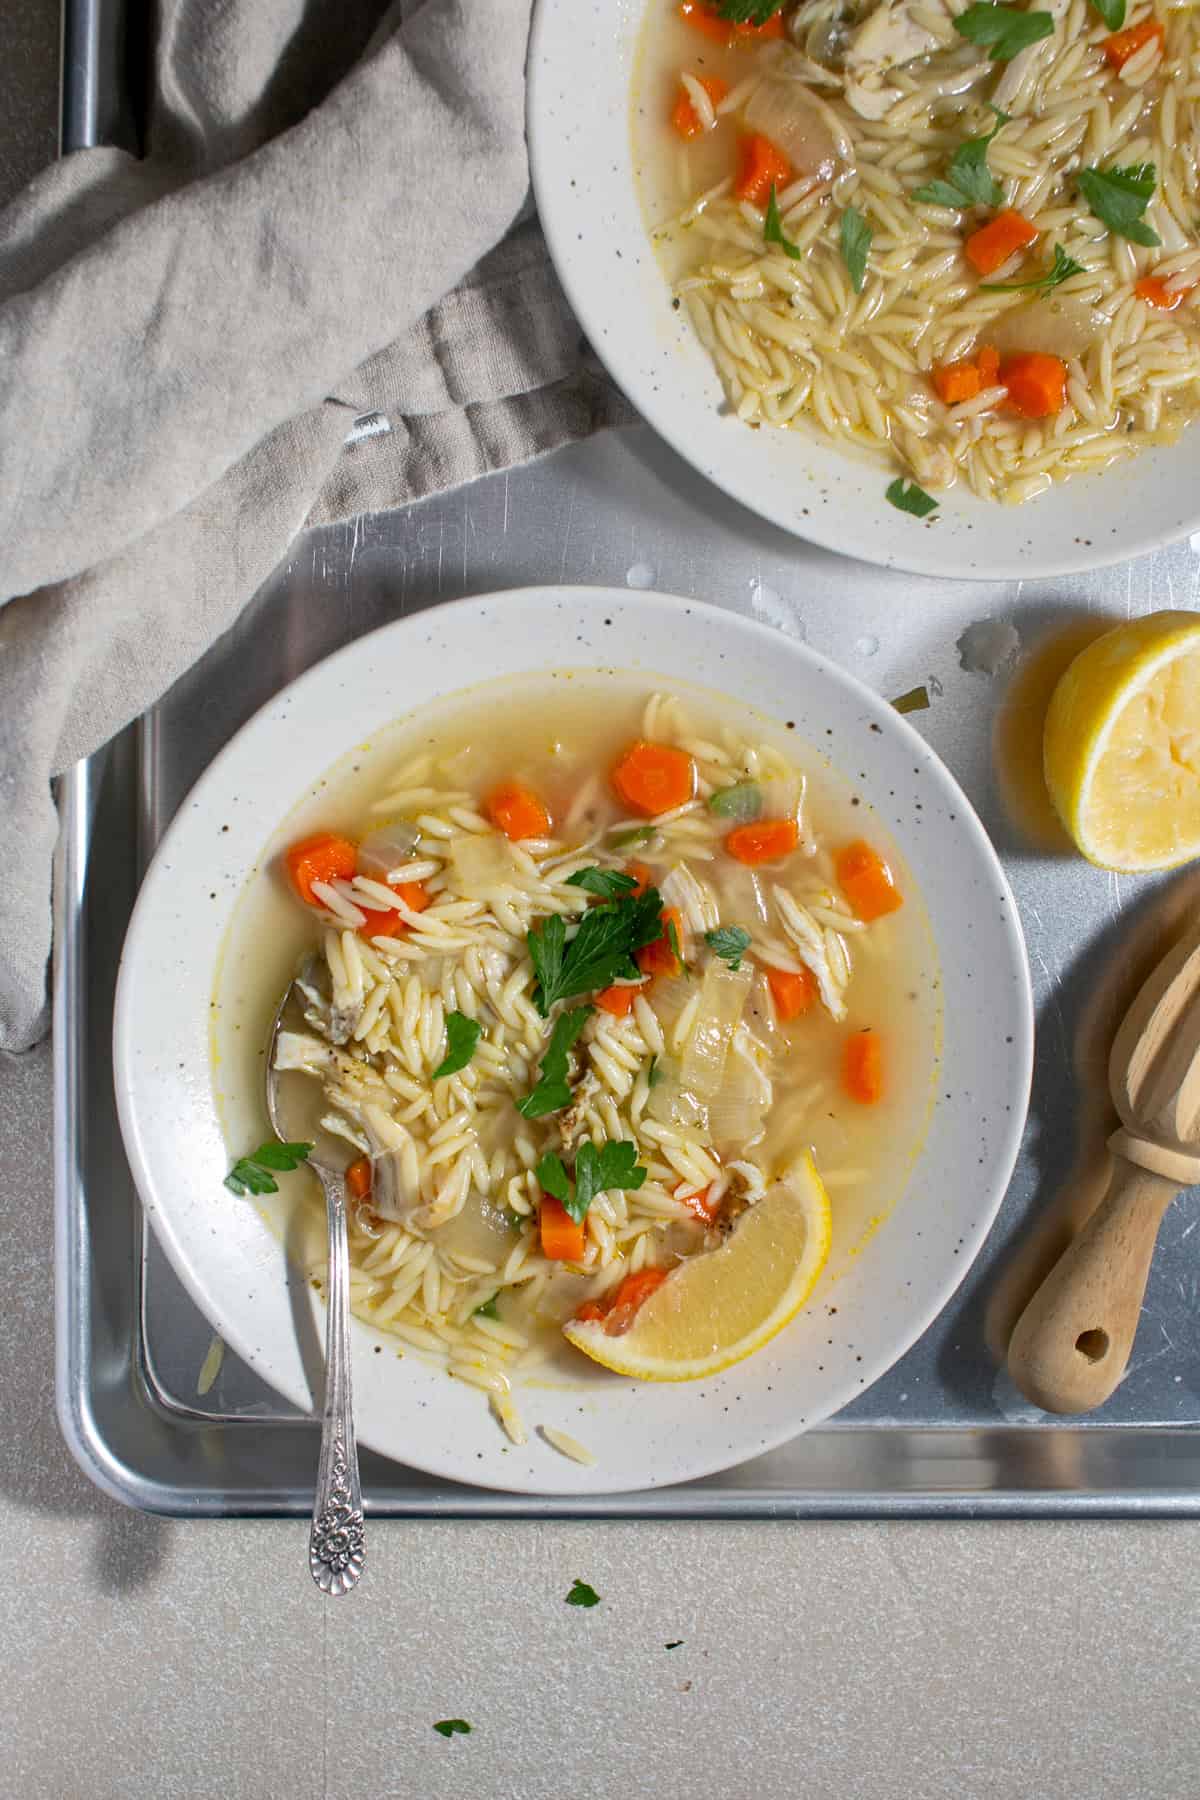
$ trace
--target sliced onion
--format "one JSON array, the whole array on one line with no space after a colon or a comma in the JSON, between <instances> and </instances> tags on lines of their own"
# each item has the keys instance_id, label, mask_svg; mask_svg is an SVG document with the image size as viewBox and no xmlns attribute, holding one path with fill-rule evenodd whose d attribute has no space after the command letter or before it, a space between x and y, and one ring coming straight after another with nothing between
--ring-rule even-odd
<instances>
[{"instance_id":1,"label":"sliced onion","mask_svg":"<svg viewBox=\"0 0 1200 1800\"><path fill-rule=\"evenodd\" d=\"M380 1217L391 1222L404 1223L420 1196L405 1197L402 1190L399 1154L393 1151L386 1151L371 1158L371 1209Z\"/></svg>"},{"instance_id":2,"label":"sliced onion","mask_svg":"<svg viewBox=\"0 0 1200 1800\"><path fill-rule=\"evenodd\" d=\"M673 1027L695 992L695 982L690 976L680 975L672 977L661 977L655 980L652 987L650 1004L661 1025L667 1028Z\"/></svg>"},{"instance_id":3,"label":"sliced onion","mask_svg":"<svg viewBox=\"0 0 1200 1800\"><path fill-rule=\"evenodd\" d=\"M679 1071L678 1064L660 1055L655 1068L655 1084L650 1090L645 1110L649 1117L662 1124L674 1124L680 1122L678 1118L680 1094Z\"/></svg>"},{"instance_id":4,"label":"sliced onion","mask_svg":"<svg viewBox=\"0 0 1200 1800\"><path fill-rule=\"evenodd\" d=\"M728 1057L720 1090L708 1106L708 1127L710 1140L719 1154L740 1153L761 1134L764 1117L771 1103L771 1084L744 1055L734 1053Z\"/></svg>"},{"instance_id":5,"label":"sliced onion","mask_svg":"<svg viewBox=\"0 0 1200 1800\"><path fill-rule=\"evenodd\" d=\"M740 1020L753 979L753 970L746 964L736 972L715 958L706 968L701 988L699 1009L685 1048L680 1074L681 1097L707 1106L719 1092L725 1075L733 1034Z\"/></svg>"},{"instance_id":6,"label":"sliced onion","mask_svg":"<svg viewBox=\"0 0 1200 1800\"><path fill-rule=\"evenodd\" d=\"M459 1213L429 1234L440 1250L451 1254L503 1263L516 1240L507 1213L494 1205L485 1197L472 1190Z\"/></svg>"},{"instance_id":7,"label":"sliced onion","mask_svg":"<svg viewBox=\"0 0 1200 1800\"><path fill-rule=\"evenodd\" d=\"M397 822L372 832L359 843L357 853L357 873L385 883L389 874L412 856L419 840L419 831L413 826L403 822Z\"/></svg>"},{"instance_id":8,"label":"sliced onion","mask_svg":"<svg viewBox=\"0 0 1200 1800\"><path fill-rule=\"evenodd\" d=\"M449 866L452 884L458 893L468 899L484 899L495 887L511 885L520 876L520 867L510 841L500 834L465 834L453 841L449 856Z\"/></svg>"},{"instance_id":9,"label":"sliced onion","mask_svg":"<svg viewBox=\"0 0 1200 1800\"><path fill-rule=\"evenodd\" d=\"M831 180L837 169L839 157L838 141L831 127L827 110L800 80L770 75L755 90L745 108L745 121L752 129L767 136L787 158L796 174L816 180Z\"/></svg>"},{"instance_id":10,"label":"sliced onion","mask_svg":"<svg viewBox=\"0 0 1200 1800\"><path fill-rule=\"evenodd\" d=\"M994 324L983 329L980 341L996 348L1002 355L1038 351L1069 360L1083 355L1107 323L1104 315L1080 298L1069 294L1051 293L1013 308Z\"/></svg>"}]
</instances>

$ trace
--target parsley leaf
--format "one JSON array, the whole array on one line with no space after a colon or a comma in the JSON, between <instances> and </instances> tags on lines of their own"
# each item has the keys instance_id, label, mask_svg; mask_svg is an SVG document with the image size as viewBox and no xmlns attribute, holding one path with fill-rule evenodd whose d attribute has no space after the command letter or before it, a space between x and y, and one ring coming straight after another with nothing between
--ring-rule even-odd
<instances>
[{"instance_id":1,"label":"parsley leaf","mask_svg":"<svg viewBox=\"0 0 1200 1800\"><path fill-rule=\"evenodd\" d=\"M594 1588L577 1577L565 1599L566 1604L588 1608L593 1607L599 1603L600 1597Z\"/></svg>"},{"instance_id":2,"label":"parsley leaf","mask_svg":"<svg viewBox=\"0 0 1200 1800\"><path fill-rule=\"evenodd\" d=\"M455 1073L465 1067L472 1059L481 1031L481 1025L457 1010L446 1014L445 1022L447 1053L444 1059L432 1073L431 1080L437 1080Z\"/></svg>"},{"instance_id":3,"label":"parsley leaf","mask_svg":"<svg viewBox=\"0 0 1200 1800\"><path fill-rule=\"evenodd\" d=\"M984 282L979 284L981 291L1013 292L1026 290L1047 292L1074 275L1084 272L1084 267L1065 253L1060 245L1055 245L1052 264L1042 275L1026 281L997 284Z\"/></svg>"},{"instance_id":4,"label":"parsley leaf","mask_svg":"<svg viewBox=\"0 0 1200 1800\"><path fill-rule=\"evenodd\" d=\"M897 477L887 488L885 498L898 509L920 518L926 517L936 509L940 503L914 482L905 483L902 477Z\"/></svg>"},{"instance_id":5,"label":"parsley leaf","mask_svg":"<svg viewBox=\"0 0 1200 1800\"><path fill-rule=\"evenodd\" d=\"M589 1140L581 1145L576 1158L574 1183L570 1178L560 1157L554 1152L547 1152L538 1163L535 1173L542 1189L560 1202L577 1224L582 1222L592 1201L598 1194L615 1189L634 1190L642 1185L647 1175L646 1168L637 1164L637 1148L631 1141L607 1142L599 1151Z\"/></svg>"},{"instance_id":6,"label":"parsley leaf","mask_svg":"<svg viewBox=\"0 0 1200 1800\"><path fill-rule=\"evenodd\" d=\"M534 1000L543 1017L547 1016L550 1006L567 991L562 985L566 945L566 930L563 918L558 914L549 914L536 932L531 929L527 935L527 943L539 984L534 991Z\"/></svg>"},{"instance_id":7,"label":"parsley leaf","mask_svg":"<svg viewBox=\"0 0 1200 1800\"><path fill-rule=\"evenodd\" d=\"M1102 19L1110 32L1119 31L1124 25L1126 14L1126 0L1091 0L1091 4Z\"/></svg>"},{"instance_id":8,"label":"parsley leaf","mask_svg":"<svg viewBox=\"0 0 1200 1800\"><path fill-rule=\"evenodd\" d=\"M647 1084L649 1089L653 1089L665 1078L663 1070L658 1067L659 1061L658 1054L653 1054L650 1060L647 1071Z\"/></svg>"},{"instance_id":9,"label":"parsley leaf","mask_svg":"<svg viewBox=\"0 0 1200 1800\"><path fill-rule=\"evenodd\" d=\"M961 209L975 203L955 186L944 180L935 180L913 191L911 197L916 202L936 205L948 208Z\"/></svg>"},{"instance_id":10,"label":"parsley leaf","mask_svg":"<svg viewBox=\"0 0 1200 1800\"><path fill-rule=\"evenodd\" d=\"M542 1061L539 1081L531 1092L517 1104L517 1110L527 1119L537 1118L562 1109L570 1103L571 1093L567 1080L568 1070L568 1054L594 1009L588 1005L566 1011L555 1022L549 1043Z\"/></svg>"},{"instance_id":11,"label":"parsley leaf","mask_svg":"<svg viewBox=\"0 0 1200 1800\"><path fill-rule=\"evenodd\" d=\"M649 888L639 895L623 895L620 899L595 906L585 913L574 937L568 944L563 918L555 913L546 918L539 929L528 931L527 942L538 981L533 993L534 1002L544 1018L557 1001L606 987L620 977L637 978L639 974L632 953L661 936L662 901L657 889Z\"/></svg>"},{"instance_id":12,"label":"parsley leaf","mask_svg":"<svg viewBox=\"0 0 1200 1800\"><path fill-rule=\"evenodd\" d=\"M977 46L987 50L990 61L1009 61L1022 50L1053 33L1055 21L1050 13L1024 10L1012 6L983 1L971 5L953 21L955 30Z\"/></svg>"},{"instance_id":13,"label":"parsley leaf","mask_svg":"<svg viewBox=\"0 0 1200 1800\"><path fill-rule=\"evenodd\" d=\"M646 844L655 836L656 828L650 825L643 825L610 832L608 838L609 846L614 849L626 848Z\"/></svg>"},{"instance_id":14,"label":"parsley leaf","mask_svg":"<svg viewBox=\"0 0 1200 1800\"><path fill-rule=\"evenodd\" d=\"M921 685L907 691L892 701L893 708L901 714L905 714L928 709L931 703L927 686Z\"/></svg>"},{"instance_id":15,"label":"parsley leaf","mask_svg":"<svg viewBox=\"0 0 1200 1800\"><path fill-rule=\"evenodd\" d=\"M606 899L616 898L636 888L638 884L635 878L620 871L602 870L597 867L589 867L577 871L567 879L566 884L575 886Z\"/></svg>"},{"instance_id":16,"label":"parsley leaf","mask_svg":"<svg viewBox=\"0 0 1200 1800\"><path fill-rule=\"evenodd\" d=\"M764 242L778 245L788 257L794 260L801 260L803 253L800 248L785 236L777 203L776 186L772 183L770 189L764 221L763 234Z\"/></svg>"},{"instance_id":17,"label":"parsley leaf","mask_svg":"<svg viewBox=\"0 0 1200 1800\"><path fill-rule=\"evenodd\" d=\"M1090 211L1115 234L1146 247L1158 246L1162 239L1141 219L1156 187L1157 171L1153 162L1119 168L1114 166L1106 170L1086 168L1079 171L1077 179Z\"/></svg>"},{"instance_id":18,"label":"parsley leaf","mask_svg":"<svg viewBox=\"0 0 1200 1800\"><path fill-rule=\"evenodd\" d=\"M555 1152L546 1152L536 1166L535 1172L541 1188L565 1206L571 1197L571 1183L561 1158Z\"/></svg>"},{"instance_id":19,"label":"parsley leaf","mask_svg":"<svg viewBox=\"0 0 1200 1800\"><path fill-rule=\"evenodd\" d=\"M577 1222L581 1222L596 1195L611 1190L634 1190L641 1187L647 1176L647 1169L637 1164L637 1147L632 1141L607 1142L599 1151L589 1140L580 1145L575 1164L575 1193L573 1202L564 1202L566 1209Z\"/></svg>"},{"instance_id":20,"label":"parsley leaf","mask_svg":"<svg viewBox=\"0 0 1200 1800\"><path fill-rule=\"evenodd\" d=\"M854 206L848 206L843 212L840 229L840 250L855 292L861 293L865 280L867 262L873 234L863 215Z\"/></svg>"},{"instance_id":21,"label":"parsley leaf","mask_svg":"<svg viewBox=\"0 0 1200 1800\"><path fill-rule=\"evenodd\" d=\"M471 1725L463 1719L456 1718L437 1721L433 1726L434 1730L446 1738L451 1738L455 1733L468 1734L472 1731Z\"/></svg>"},{"instance_id":22,"label":"parsley leaf","mask_svg":"<svg viewBox=\"0 0 1200 1800\"><path fill-rule=\"evenodd\" d=\"M498 1294L494 1294L491 1298L474 1309L474 1316L487 1318L498 1322L498 1312L496 1304Z\"/></svg>"},{"instance_id":23,"label":"parsley leaf","mask_svg":"<svg viewBox=\"0 0 1200 1800\"><path fill-rule=\"evenodd\" d=\"M248 1192L255 1195L274 1193L279 1190L272 1171L292 1171L306 1161L313 1148L312 1143L267 1141L250 1155L237 1159L223 1183L231 1192L240 1196Z\"/></svg>"},{"instance_id":24,"label":"parsley leaf","mask_svg":"<svg viewBox=\"0 0 1200 1800\"><path fill-rule=\"evenodd\" d=\"M716 10L718 17L736 23L748 23L758 27L765 25L782 7L786 0L719 0Z\"/></svg>"},{"instance_id":25,"label":"parsley leaf","mask_svg":"<svg viewBox=\"0 0 1200 1800\"><path fill-rule=\"evenodd\" d=\"M956 151L947 169L945 181L935 181L913 192L912 197L915 201L960 209L976 205L998 207L1003 203L1002 190L987 165L987 150L998 133L1009 120L1009 116L993 108L998 120L992 131L982 136L966 140Z\"/></svg>"},{"instance_id":26,"label":"parsley leaf","mask_svg":"<svg viewBox=\"0 0 1200 1800\"><path fill-rule=\"evenodd\" d=\"M733 972L738 972L743 957L751 942L750 934L739 926L716 928L705 933L705 941L722 960L726 961Z\"/></svg>"}]
</instances>

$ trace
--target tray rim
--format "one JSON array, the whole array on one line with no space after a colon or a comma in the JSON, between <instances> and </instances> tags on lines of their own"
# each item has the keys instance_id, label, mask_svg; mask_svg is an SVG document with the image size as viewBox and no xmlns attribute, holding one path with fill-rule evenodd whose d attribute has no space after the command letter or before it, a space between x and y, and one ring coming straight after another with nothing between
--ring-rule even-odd
<instances>
[{"instance_id":1,"label":"tray rim","mask_svg":"<svg viewBox=\"0 0 1200 1800\"><path fill-rule=\"evenodd\" d=\"M545 1497L461 1488L434 1480L378 1488L367 1470L365 1505L371 1515L422 1518L900 1518L1200 1517L1200 1426L1006 1425L993 1430L955 1426L840 1426L834 1423L808 1434L811 1441L868 1439L899 1444L934 1438L953 1467L983 1466L1009 1442L1048 1447L1028 1462L1029 1486L977 1487L963 1482L914 1487L775 1490L709 1478L711 1485L651 1489L632 1494ZM85 932L91 809L107 749L62 775L57 785L61 826L54 871L53 1029L56 1411L66 1446L85 1475L109 1498L132 1508L171 1517L303 1516L312 1504L307 1490L247 1484L237 1491L214 1480L203 1488L167 1484L124 1453L97 1407L90 1372L89 1224L84 1179L84 1110L89 1072L84 1034L88 1018ZM63 0L61 152L111 139L126 115L120 70L126 0ZM255 1421L198 1424L160 1404L146 1383L131 1335L121 1380L128 1404L151 1412L157 1428L193 1441L207 1434L251 1435ZM1087 1490L1043 1480L1052 1445L1081 1451L1072 1461L1131 1461L1121 1480ZM1152 1487L1136 1477L1147 1452L1182 1468L1179 1479ZM157 723L153 710L129 728L143 751ZM264 1428L305 1434L315 1444L316 1422L297 1420ZM410 1473L374 1458L382 1470Z\"/></svg>"},{"instance_id":2,"label":"tray rim","mask_svg":"<svg viewBox=\"0 0 1200 1800\"><path fill-rule=\"evenodd\" d=\"M917 1451L956 1476L907 1486L868 1480L781 1488L739 1482L737 1468L696 1484L609 1495L539 1496L460 1487L376 1458L364 1459L365 1504L374 1515L440 1518L594 1518L1183 1517L1200 1516L1200 1425L1012 1424L998 1427L832 1423L798 1439L840 1467L856 1444L887 1445L883 1458ZM266 1487L249 1470L243 1480L168 1483L122 1447L92 1383L89 1224L86 1170L88 971L85 936L91 819L102 774L122 780L140 836L148 826L144 776L160 727L152 710L110 747L66 773L59 783L61 830L55 865L54 1011L56 1407L65 1442L84 1473L109 1497L134 1508L170 1516L303 1516L311 1503L306 1487ZM198 1419L154 1392L142 1363L136 1303L121 1341L121 1378L106 1395L153 1417L155 1430L188 1452L221 1445L219 1455L189 1458L214 1470L240 1467L256 1429L317 1445L314 1420ZM984 1477L1016 1459L1029 1480L988 1487ZM1061 1478L1064 1464L1092 1485L1070 1485ZM135 1221L141 1222L141 1205L130 1188Z\"/></svg>"}]
</instances>

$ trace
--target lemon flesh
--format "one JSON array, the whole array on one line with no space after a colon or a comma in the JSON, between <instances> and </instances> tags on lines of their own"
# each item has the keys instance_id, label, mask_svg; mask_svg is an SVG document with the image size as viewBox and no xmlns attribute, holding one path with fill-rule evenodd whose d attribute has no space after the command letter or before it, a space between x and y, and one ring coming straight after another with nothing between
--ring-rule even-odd
<instances>
[{"instance_id":1,"label":"lemon flesh","mask_svg":"<svg viewBox=\"0 0 1200 1800\"><path fill-rule=\"evenodd\" d=\"M734 1364L763 1346L794 1317L811 1293L829 1254L831 1231L830 1202L810 1156L806 1158L742 1215L727 1240L714 1251L699 1254L682 1263L640 1307L628 1332L609 1337L602 1321L571 1321L563 1330L570 1343L594 1360L620 1373L647 1380L680 1381L705 1377Z\"/></svg>"},{"instance_id":2,"label":"lemon flesh","mask_svg":"<svg viewBox=\"0 0 1200 1800\"><path fill-rule=\"evenodd\" d=\"M1200 856L1200 617L1191 612L1163 611L1122 625L1096 640L1073 661L1055 690L1045 719L1044 762L1047 787L1065 827L1084 856L1101 867L1130 872L1170 868Z\"/></svg>"}]
</instances>

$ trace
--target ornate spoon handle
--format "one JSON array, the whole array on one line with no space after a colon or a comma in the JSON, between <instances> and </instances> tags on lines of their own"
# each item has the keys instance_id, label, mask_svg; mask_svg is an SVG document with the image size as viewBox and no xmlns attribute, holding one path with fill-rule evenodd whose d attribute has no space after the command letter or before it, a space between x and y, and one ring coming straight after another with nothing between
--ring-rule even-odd
<instances>
[{"instance_id":1,"label":"ornate spoon handle","mask_svg":"<svg viewBox=\"0 0 1200 1800\"><path fill-rule=\"evenodd\" d=\"M327 1200L329 1255L326 1355L326 1389L320 1460L309 1549L309 1566L314 1580L323 1593L335 1596L348 1592L359 1580L365 1561L364 1520L353 1417L349 1304L349 1264L344 1181L338 1176L319 1171Z\"/></svg>"}]
</instances>

